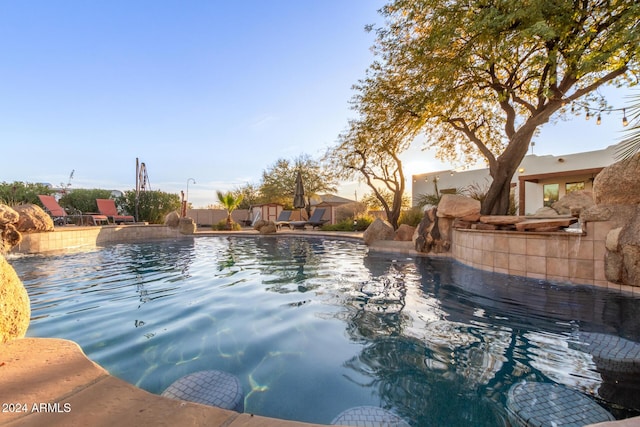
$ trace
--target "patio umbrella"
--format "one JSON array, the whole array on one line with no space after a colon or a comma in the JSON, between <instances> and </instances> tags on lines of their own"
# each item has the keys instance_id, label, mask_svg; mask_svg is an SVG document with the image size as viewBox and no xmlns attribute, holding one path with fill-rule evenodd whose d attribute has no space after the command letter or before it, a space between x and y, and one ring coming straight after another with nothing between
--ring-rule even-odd
<instances>
[{"instance_id":1,"label":"patio umbrella","mask_svg":"<svg viewBox=\"0 0 640 427\"><path fill-rule=\"evenodd\" d=\"M298 208L301 209L305 207L304 188L300 171L297 172L296 180L294 196L293 203L294 208ZM302 211L301 212L301 221L302 219Z\"/></svg>"}]
</instances>

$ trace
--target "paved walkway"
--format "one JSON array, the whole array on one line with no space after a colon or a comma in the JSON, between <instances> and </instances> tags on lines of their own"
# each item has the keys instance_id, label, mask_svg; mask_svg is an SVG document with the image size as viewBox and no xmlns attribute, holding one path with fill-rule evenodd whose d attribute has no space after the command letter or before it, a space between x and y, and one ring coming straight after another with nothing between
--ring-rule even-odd
<instances>
[{"instance_id":1,"label":"paved walkway","mask_svg":"<svg viewBox=\"0 0 640 427\"><path fill-rule=\"evenodd\" d=\"M47 338L24 338L0 345L0 425L13 426L152 426L207 426L211 427L272 426L313 426L303 423L286 421L239 413L208 406L166 398L142 390L124 381L111 376L107 371L87 358L76 343L66 340Z\"/></svg>"}]
</instances>

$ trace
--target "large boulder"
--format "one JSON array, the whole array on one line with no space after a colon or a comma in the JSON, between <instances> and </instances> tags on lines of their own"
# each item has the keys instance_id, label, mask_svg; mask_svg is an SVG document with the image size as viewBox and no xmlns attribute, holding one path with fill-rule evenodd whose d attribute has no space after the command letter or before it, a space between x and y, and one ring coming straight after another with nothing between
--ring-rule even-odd
<instances>
[{"instance_id":1,"label":"large boulder","mask_svg":"<svg viewBox=\"0 0 640 427\"><path fill-rule=\"evenodd\" d=\"M191 235L195 233L197 227L196 226L195 221L191 218L180 218L179 220L178 231L182 234L187 235Z\"/></svg>"},{"instance_id":2,"label":"large boulder","mask_svg":"<svg viewBox=\"0 0 640 427\"><path fill-rule=\"evenodd\" d=\"M451 194L444 194L439 203L437 209L437 217L456 218L463 218L472 221L479 219L480 215L481 203L480 201L466 196Z\"/></svg>"},{"instance_id":3,"label":"large boulder","mask_svg":"<svg viewBox=\"0 0 640 427\"><path fill-rule=\"evenodd\" d=\"M14 224L18 222L19 218L19 214L15 210L8 206L0 203L0 227L1 227L7 224Z\"/></svg>"},{"instance_id":4,"label":"large boulder","mask_svg":"<svg viewBox=\"0 0 640 427\"><path fill-rule=\"evenodd\" d=\"M164 225L165 225L171 228L177 228L180 224L180 218L181 218L178 212L176 211L172 211L165 216Z\"/></svg>"},{"instance_id":5,"label":"large boulder","mask_svg":"<svg viewBox=\"0 0 640 427\"><path fill-rule=\"evenodd\" d=\"M7 251L21 242L22 236L20 232L16 229L15 225L19 220L19 213L7 205L0 204L0 253Z\"/></svg>"},{"instance_id":6,"label":"large boulder","mask_svg":"<svg viewBox=\"0 0 640 427\"><path fill-rule=\"evenodd\" d=\"M16 338L20 338L24 337L29 325L31 312L29 298L27 292L12 266L5 260L4 256L0 254L0 344Z\"/></svg>"},{"instance_id":7,"label":"large boulder","mask_svg":"<svg viewBox=\"0 0 640 427\"><path fill-rule=\"evenodd\" d=\"M40 207L34 204L22 204L14 207L14 210L19 214L19 218L15 228L22 233L54 231L54 224L52 218Z\"/></svg>"},{"instance_id":8,"label":"large boulder","mask_svg":"<svg viewBox=\"0 0 640 427\"><path fill-rule=\"evenodd\" d=\"M420 223L416 229L412 240L416 251L428 253L430 252L437 253L443 253L449 251L451 244L451 233L452 225L454 220L451 218L440 217L437 213L438 209L434 207L426 211Z\"/></svg>"},{"instance_id":9,"label":"large boulder","mask_svg":"<svg viewBox=\"0 0 640 427\"><path fill-rule=\"evenodd\" d=\"M366 229L363 234L363 239L365 244L370 245L375 241L384 240L393 240L395 236L394 230L390 223L379 218L376 218Z\"/></svg>"},{"instance_id":10,"label":"large boulder","mask_svg":"<svg viewBox=\"0 0 640 427\"><path fill-rule=\"evenodd\" d=\"M394 240L399 241L411 241L416 228L407 224L401 224L395 232Z\"/></svg>"},{"instance_id":11,"label":"large boulder","mask_svg":"<svg viewBox=\"0 0 640 427\"><path fill-rule=\"evenodd\" d=\"M629 159L615 163L604 169L598 174L594 182L594 197L597 205L587 209L580 214L581 221L610 221L613 227L606 237L605 246L605 276L608 281L625 285L640 287L640 186L637 182L640 175L640 153Z\"/></svg>"},{"instance_id":12,"label":"large boulder","mask_svg":"<svg viewBox=\"0 0 640 427\"><path fill-rule=\"evenodd\" d=\"M629 159L617 162L603 169L596 177L593 184L593 190L595 203L599 205L636 205L640 203L640 185L638 185L638 178L640 175L640 152Z\"/></svg>"},{"instance_id":13,"label":"large boulder","mask_svg":"<svg viewBox=\"0 0 640 427\"><path fill-rule=\"evenodd\" d=\"M593 193L590 191L580 190L568 193L557 201L553 203L551 207L560 215L571 215L578 214L590 207L595 205Z\"/></svg>"},{"instance_id":14,"label":"large boulder","mask_svg":"<svg viewBox=\"0 0 640 427\"><path fill-rule=\"evenodd\" d=\"M22 237L21 233L17 230L13 224L7 224L0 227L0 253L7 251L17 245L22 241Z\"/></svg>"},{"instance_id":15,"label":"large boulder","mask_svg":"<svg viewBox=\"0 0 640 427\"><path fill-rule=\"evenodd\" d=\"M254 224L253 228L261 234L273 234L277 232L277 228L276 224L272 221L264 220L259 220Z\"/></svg>"},{"instance_id":16,"label":"large boulder","mask_svg":"<svg viewBox=\"0 0 640 427\"><path fill-rule=\"evenodd\" d=\"M636 214L620 231L618 238L619 253L622 258L622 274L619 282L625 284L635 286L640 286L640 204L636 208Z\"/></svg>"}]
</instances>

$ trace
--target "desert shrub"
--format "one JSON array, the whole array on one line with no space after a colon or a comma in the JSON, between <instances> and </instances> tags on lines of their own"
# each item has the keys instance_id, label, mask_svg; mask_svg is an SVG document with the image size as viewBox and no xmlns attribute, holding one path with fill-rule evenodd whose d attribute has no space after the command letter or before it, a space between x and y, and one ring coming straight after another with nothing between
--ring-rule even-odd
<instances>
[{"instance_id":1,"label":"desert shrub","mask_svg":"<svg viewBox=\"0 0 640 427\"><path fill-rule=\"evenodd\" d=\"M52 195L56 192L49 185L38 183L28 183L16 181L11 183L4 182L0 183L0 203L10 206L27 203L36 204L42 206L38 198L38 195Z\"/></svg>"},{"instance_id":2,"label":"desert shrub","mask_svg":"<svg viewBox=\"0 0 640 427\"><path fill-rule=\"evenodd\" d=\"M75 189L68 192L61 197L59 201L60 206L70 211L77 210L81 212L98 212L96 199L108 199L111 195L111 190L95 189Z\"/></svg>"},{"instance_id":3,"label":"desert shrub","mask_svg":"<svg viewBox=\"0 0 640 427\"><path fill-rule=\"evenodd\" d=\"M137 221L145 221L154 224L162 224L166 215L172 211L180 210L181 205L179 196L176 194L168 193L157 190L140 192ZM115 199L117 207L122 214L136 215L136 192L132 190L124 192L124 195Z\"/></svg>"},{"instance_id":4,"label":"desert shrub","mask_svg":"<svg viewBox=\"0 0 640 427\"><path fill-rule=\"evenodd\" d=\"M228 220L224 219L217 223L212 225L212 230L217 231L238 231L242 229L241 225L239 223L233 222L230 224L231 228L231 230L229 230L227 221Z\"/></svg>"},{"instance_id":5,"label":"desert shrub","mask_svg":"<svg viewBox=\"0 0 640 427\"><path fill-rule=\"evenodd\" d=\"M373 222L373 218L367 215L361 215L354 219L350 218L345 219L335 224L326 224L321 227L321 230L326 231L363 231Z\"/></svg>"},{"instance_id":6,"label":"desert shrub","mask_svg":"<svg viewBox=\"0 0 640 427\"><path fill-rule=\"evenodd\" d=\"M422 208L418 207L414 207L406 211L402 211L399 219L398 224L406 224L415 227L419 225L424 215Z\"/></svg>"}]
</instances>

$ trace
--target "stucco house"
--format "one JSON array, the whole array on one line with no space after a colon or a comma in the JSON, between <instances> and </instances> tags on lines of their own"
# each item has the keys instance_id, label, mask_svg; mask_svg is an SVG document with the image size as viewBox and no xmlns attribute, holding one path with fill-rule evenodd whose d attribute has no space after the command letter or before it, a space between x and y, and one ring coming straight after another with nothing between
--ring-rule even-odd
<instances>
[{"instance_id":1,"label":"stucco house","mask_svg":"<svg viewBox=\"0 0 640 427\"><path fill-rule=\"evenodd\" d=\"M613 145L601 150L556 156L548 155L539 156L534 154L526 155L512 179L511 185L514 189L518 206L518 214L523 215L532 214L544 206L549 206L567 193L577 190L592 190L594 178L602 169L615 162L615 156L618 145ZM477 189L487 190L491 181L488 168L458 172L451 170L445 170L436 172L412 175L412 199L415 206L421 195L438 193L444 194L466 189L472 186Z\"/></svg>"}]
</instances>

